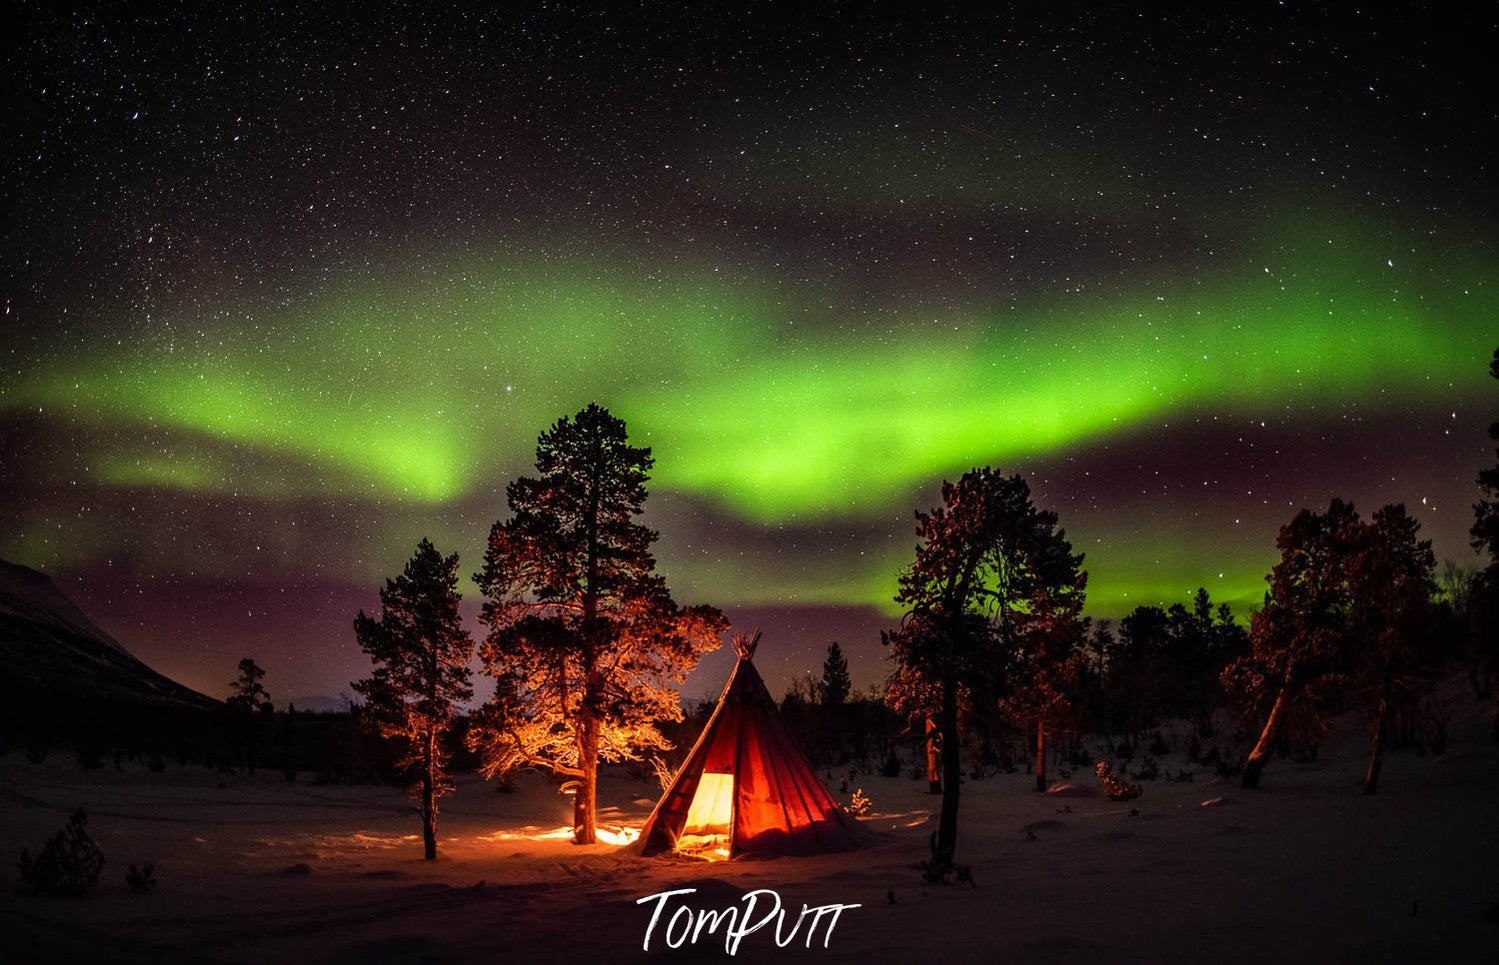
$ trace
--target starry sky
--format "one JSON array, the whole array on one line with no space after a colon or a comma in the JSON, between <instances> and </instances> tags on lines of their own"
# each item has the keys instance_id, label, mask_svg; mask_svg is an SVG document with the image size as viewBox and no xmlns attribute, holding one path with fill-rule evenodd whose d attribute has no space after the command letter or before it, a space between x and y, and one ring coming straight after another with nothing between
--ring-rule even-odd
<instances>
[{"instance_id":1,"label":"starry sky","mask_svg":"<svg viewBox=\"0 0 1499 965\"><path fill-rule=\"evenodd\" d=\"M1499 337L1492 98L1484 68L1499 35L1491 8L1409 8L1399 13L1295 2L1234 4L1232 12L1001 8L979 20L872 5L515 4L485 13L421 4L21 4L4 72L10 102L0 171L5 285L0 365L0 557L44 569L104 627L162 672L221 697L241 655L261 662L273 697L336 696L367 669L349 624L425 534L474 570L509 481L529 469L538 432L593 400L608 406L657 457L646 521L661 531L657 558L679 601L713 603L768 638L758 660L773 689L819 664L828 640L841 640L860 687L884 674L878 630L892 621L895 574L913 555L913 509L935 503L940 481L984 463L1023 474L1087 559L1090 614L1117 618L1136 605L1181 602L1200 584L1242 612L1261 597L1278 527L1302 507L1405 501L1444 560L1474 561L1465 539L1497 400L1486 367ZM715 692L731 658L717 653L687 682L688 697Z\"/></svg>"}]
</instances>

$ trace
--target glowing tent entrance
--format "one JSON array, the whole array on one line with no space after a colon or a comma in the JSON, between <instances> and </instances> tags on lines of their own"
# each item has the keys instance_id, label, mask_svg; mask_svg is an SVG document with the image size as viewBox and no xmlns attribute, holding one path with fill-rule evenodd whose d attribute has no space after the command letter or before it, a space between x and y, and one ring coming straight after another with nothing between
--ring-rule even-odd
<instances>
[{"instance_id":1,"label":"glowing tent entrance","mask_svg":"<svg viewBox=\"0 0 1499 965\"><path fill-rule=\"evenodd\" d=\"M672 850L690 851L709 857L728 857L743 854L807 854L848 849L860 845L863 833L855 821L839 807L789 735L762 680L751 661L759 636L750 639L736 638L737 665L699 739L641 831L643 854Z\"/></svg>"}]
</instances>

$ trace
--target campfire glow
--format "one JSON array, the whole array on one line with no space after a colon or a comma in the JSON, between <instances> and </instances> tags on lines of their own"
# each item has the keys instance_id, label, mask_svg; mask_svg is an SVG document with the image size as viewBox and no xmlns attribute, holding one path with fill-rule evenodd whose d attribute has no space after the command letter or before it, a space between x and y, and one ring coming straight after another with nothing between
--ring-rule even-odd
<instances>
[{"instance_id":1,"label":"campfire glow","mask_svg":"<svg viewBox=\"0 0 1499 965\"><path fill-rule=\"evenodd\" d=\"M501 830L479 837L483 841L507 841L526 840L531 841L570 840L575 830L570 825L548 830L544 830L528 827L515 830ZM639 836L639 828L621 827L611 828L599 826L596 830L596 836L599 843L615 846L623 846L633 843Z\"/></svg>"}]
</instances>

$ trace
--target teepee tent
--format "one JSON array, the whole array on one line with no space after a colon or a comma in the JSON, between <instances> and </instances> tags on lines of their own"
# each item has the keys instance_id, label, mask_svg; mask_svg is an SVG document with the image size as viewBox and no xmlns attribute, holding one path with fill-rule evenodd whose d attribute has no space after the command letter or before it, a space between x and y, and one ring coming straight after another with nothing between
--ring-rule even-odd
<instances>
[{"instance_id":1,"label":"teepee tent","mask_svg":"<svg viewBox=\"0 0 1499 965\"><path fill-rule=\"evenodd\" d=\"M718 704L693 749L641 831L642 851L647 855L674 849L696 851L715 856L805 854L844 850L858 846L863 833L855 821L840 808L791 739L762 680L751 661L759 638L758 632L751 638L736 637L734 643L739 660Z\"/></svg>"}]
</instances>

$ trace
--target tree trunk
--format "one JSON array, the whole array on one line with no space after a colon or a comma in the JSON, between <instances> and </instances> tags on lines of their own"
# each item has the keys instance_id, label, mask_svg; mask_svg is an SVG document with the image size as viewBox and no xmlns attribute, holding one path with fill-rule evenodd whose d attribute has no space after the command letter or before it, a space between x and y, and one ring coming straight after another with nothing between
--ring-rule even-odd
<instances>
[{"instance_id":1,"label":"tree trunk","mask_svg":"<svg viewBox=\"0 0 1499 965\"><path fill-rule=\"evenodd\" d=\"M424 856L425 860L435 860L437 856L437 841L436 832L437 818L435 794L436 784L434 744L436 736L429 732L425 765L422 780L420 808L423 826Z\"/></svg>"},{"instance_id":2,"label":"tree trunk","mask_svg":"<svg viewBox=\"0 0 1499 965\"><path fill-rule=\"evenodd\" d=\"M1374 795L1377 791L1389 721L1392 681L1390 673L1386 673L1383 682L1371 746L1370 758L1363 791L1364 795Z\"/></svg>"},{"instance_id":3,"label":"tree trunk","mask_svg":"<svg viewBox=\"0 0 1499 965\"><path fill-rule=\"evenodd\" d=\"M1046 789L1046 770L1045 755L1046 751L1045 732L1045 719L1038 716L1036 730L1035 784L1035 790L1043 793Z\"/></svg>"},{"instance_id":4,"label":"tree trunk","mask_svg":"<svg viewBox=\"0 0 1499 965\"><path fill-rule=\"evenodd\" d=\"M599 724L591 708L586 706L580 713L579 734L579 768L581 772L574 798L574 829L573 844L590 845L596 843L596 800Z\"/></svg>"},{"instance_id":5,"label":"tree trunk","mask_svg":"<svg viewBox=\"0 0 1499 965\"><path fill-rule=\"evenodd\" d=\"M940 755L940 739L937 726L931 717L927 717L925 723L925 741L926 769L929 786L929 793L936 794L942 793L942 786Z\"/></svg>"},{"instance_id":6,"label":"tree trunk","mask_svg":"<svg viewBox=\"0 0 1499 965\"><path fill-rule=\"evenodd\" d=\"M580 776L574 799L574 845L591 845L596 843L596 800L598 751L600 724L597 715L597 699L603 684L595 677L597 655L595 635L599 633L598 614L599 509L601 498L596 474L590 483L586 528L585 584L582 597L583 667L583 691L578 725L579 761Z\"/></svg>"},{"instance_id":7,"label":"tree trunk","mask_svg":"<svg viewBox=\"0 0 1499 965\"><path fill-rule=\"evenodd\" d=\"M1283 681L1272 709L1258 741L1248 757L1242 775L1241 786L1246 789L1254 789L1258 787L1261 774L1271 752L1290 694L1290 674Z\"/></svg>"},{"instance_id":8,"label":"tree trunk","mask_svg":"<svg viewBox=\"0 0 1499 965\"><path fill-rule=\"evenodd\" d=\"M956 852L956 827L958 811L960 779L959 742L957 722L957 682L949 677L943 681L941 714L939 723L942 743L943 783L939 825L933 857L934 865L944 865L952 862Z\"/></svg>"}]
</instances>

